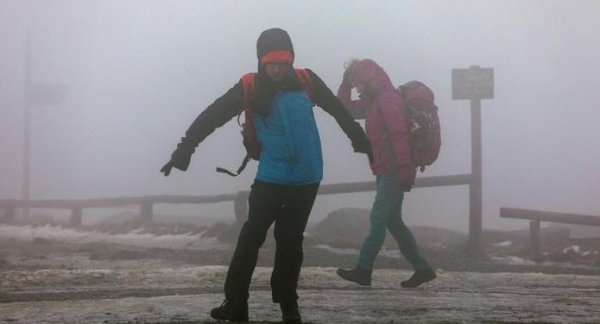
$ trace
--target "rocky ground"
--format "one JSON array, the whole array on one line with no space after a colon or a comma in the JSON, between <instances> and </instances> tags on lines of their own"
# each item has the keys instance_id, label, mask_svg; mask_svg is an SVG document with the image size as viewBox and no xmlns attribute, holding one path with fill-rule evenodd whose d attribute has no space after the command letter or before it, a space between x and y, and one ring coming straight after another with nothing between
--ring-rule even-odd
<instances>
[{"instance_id":1,"label":"rocky ground","mask_svg":"<svg viewBox=\"0 0 600 324\"><path fill-rule=\"evenodd\" d=\"M543 230L543 261L534 262L527 259L527 232L485 232L483 250L478 254L466 253L466 235L441 229L415 227L414 232L426 257L437 270L439 278L422 288L403 290L398 283L411 275L410 268L399 254L393 242L388 240L377 260L373 288L358 287L335 276L335 268L354 266L358 247L364 235L364 216L352 216L351 210L338 217L334 215L308 229L305 242L305 259L300 285L301 305L305 319L314 323L600 323L600 267L598 263L599 239L574 240L563 230ZM208 310L221 302L223 281L238 228L234 225L220 224L194 227L179 225L144 225L129 223L116 226L98 225L77 231L69 235L82 235L75 240L43 235L28 226L26 236L9 235L24 228L17 225L0 229L0 323L216 323L208 318ZM269 276L273 258L273 240L268 239L260 253L257 271L251 288L251 321L273 323L279 320L278 309L270 303ZM159 243L168 235L179 237L187 231L202 233L189 238L190 243L177 246ZM123 241L122 236L133 231L144 240ZM99 231L106 233L101 240L84 239Z\"/></svg>"}]
</instances>

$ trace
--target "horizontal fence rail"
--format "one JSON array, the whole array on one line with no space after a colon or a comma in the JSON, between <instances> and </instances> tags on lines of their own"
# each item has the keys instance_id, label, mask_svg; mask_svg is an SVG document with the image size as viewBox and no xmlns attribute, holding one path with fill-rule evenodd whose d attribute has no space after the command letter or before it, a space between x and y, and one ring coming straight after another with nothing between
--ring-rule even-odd
<instances>
[{"instance_id":1,"label":"horizontal fence rail","mask_svg":"<svg viewBox=\"0 0 600 324\"><path fill-rule=\"evenodd\" d=\"M586 215L544 211L526 209L510 208L502 207L500 210L500 216L506 218L514 218L548 222L561 223L580 225L585 225L600 226L600 216Z\"/></svg>"},{"instance_id":2,"label":"horizontal fence rail","mask_svg":"<svg viewBox=\"0 0 600 324\"><path fill-rule=\"evenodd\" d=\"M529 247L529 251L531 259L537 261L540 259L540 251L541 243L540 234L542 221L547 222L572 224L577 225L600 226L600 216L586 215L534 210L502 207L500 210L500 216L504 218L509 218L529 220L530 243Z\"/></svg>"},{"instance_id":3,"label":"horizontal fence rail","mask_svg":"<svg viewBox=\"0 0 600 324\"><path fill-rule=\"evenodd\" d=\"M14 219L17 208L71 209L70 225L75 226L81 226L83 209L129 206L140 206L140 214L142 219L151 221L153 217L153 204L193 204L216 203L234 201L234 213L238 221L245 219L247 212L247 202L249 191L239 191L238 193L202 196L182 195L156 195L132 197L101 198L95 199L56 199L32 200L0 199L0 208L5 210L3 217L4 221ZM329 184L324 184L320 186L318 194L323 195L375 191L376 185L374 181L360 182ZM414 188L425 187L461 185L467 185L471 183L471 175L462 175L440 176L417 178L415 182Z\"/></svg>"},{"instance_id":4,"label":"horizontal fence rail","mask_svg":"<svg viewBox=\"0 0 600 324\"><path fill-rule=\"evenodd\" d=\"M368 182L355 182L349 183L327 184L321 185L318 193L322 195L329 194L351 193L373 191L376 189L376 185L374 181L370 181ZM414 188L442 186L465 185L470 184L471 175L465 175L437 176L418 178L415 181Z\"/></svg>"},{"instance_id":5,"label":"horizontal fence rail","mask_svg":"<svg viewBox=\"0 0 600 324\"><path fill-rule=\"evenodd\" d=\"M0 208L11 207L48 208L68 209L77 207L88 208L115 207L137 205L145 203L149 203L158 204L162 203L167 204L186 204L215 203L235 200L237 194L222 194L211 196L198 196L162 195L150 196L128 197L90 199L74 199L70 200L60 199L34 200L27 201L6 199L0 201Z\"/></svg>"}]
</instances>

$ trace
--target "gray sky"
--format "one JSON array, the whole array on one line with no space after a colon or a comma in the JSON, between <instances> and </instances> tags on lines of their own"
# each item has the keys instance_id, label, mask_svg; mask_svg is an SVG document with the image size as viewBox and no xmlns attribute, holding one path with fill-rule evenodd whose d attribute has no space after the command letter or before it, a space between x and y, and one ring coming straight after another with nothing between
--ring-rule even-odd
<instances>
[{"instance_id":1,"label":"gray sky","mask_svg":"<svg viewBox=\"0 0 600 324\"><path fill-rule=\"evenodd\" d=\"M335 92L341 78L343 62L351 58L373 58L385 68L396 85L417 78L434 89L442 123L442 156L421 176L462 174L470 172L470 114L468 101L451 99L451 69L474 65L495 68L495 99L482 101L484 228L524 228L525 222L499 219L498 208L504 206L600 215L600 63L600 24L597 19L600 1L589 0L499 1L278 1L56 0L50 1L0 0L0 198L21 198L23 123L24 45L28 29L32 40L32 81L67 84L66 100L55 106L32 106L32 199L94 198L159 194L219 194L248 189L256 169L255 162L237 179L213 172L217 165L235 169L244 155L237 124L234 119L201 144L187 173L175 172L166 178L158 172L193 119L245 73L256 70L255 40L262 30L276 26L286 29L293 39L296 55L295 66L312 68ZM436 225L466 231L468 222L468 187L418 188L406 196L405 211L408 224ZM353 153L349 141L328 115L317 113L324 149L325 183L373 180L365 156ZM370 208L372 193L318 197L312 221L341 206Z\"/></svg>"}]
</instances>

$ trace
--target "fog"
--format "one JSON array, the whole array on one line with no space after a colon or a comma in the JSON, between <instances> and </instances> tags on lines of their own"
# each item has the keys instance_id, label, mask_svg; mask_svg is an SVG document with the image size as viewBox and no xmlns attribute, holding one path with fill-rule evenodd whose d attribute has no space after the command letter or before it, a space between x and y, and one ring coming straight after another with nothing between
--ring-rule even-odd
<instances>
[{"instance_id":1,"label":"fog","mask_svg":"<svg viewBox=\"0 0 600 324\"><path fill-rule=\"evenodd\" d=\"M31 82L66 85L64 100L56 105L31 105L31 199L96 198L163 194L209 195L248 190L257 168L254 162L237 179L214 172L217 166L236 169L244 154L238 125L233 119L199 145L188 172L175 171L166 178L159 171L194 118L219 96L236 83L242 74L256 70L256 39L262 30L276 26L289 31L296 54L295 67L310 67L336 92L343 72L343 63L351 58L373 58L385 68L395 85L418 78L435 90L442 126L442 151L438 161L419 176L466 174L470 172L470 101L451 99L451 70L475 65L494 69L494 99L482 101L483 195L483 228L513 229L527 226L525 221L500 219L500 206L600 215L600 23L597 18L600 2L592 0L456 1L296 1L36 0L0 0L0 198L21 199L25 68L24 52L28 32L31 40ZM405 210L407 223L438 226L463 231L468 229L468 186L417 188L407 195ZM374 180L365 156L353 153L349 141L330 116L317 108L317 120L321 135L325 162L323 184ZM319 196L311 220L316 222L331 211L344 206L370 208L374 193ZM233 217L233 206L194 206L184 211ZM169 213L169 206L161 206L156 212Z\"/></svg>"}]
</instances>

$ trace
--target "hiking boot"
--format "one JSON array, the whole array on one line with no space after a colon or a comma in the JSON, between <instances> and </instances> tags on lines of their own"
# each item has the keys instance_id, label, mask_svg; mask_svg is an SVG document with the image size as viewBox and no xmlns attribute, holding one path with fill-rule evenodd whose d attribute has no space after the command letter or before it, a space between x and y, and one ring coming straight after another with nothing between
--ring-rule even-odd
<instances>
[{"instance_id":1,"label":"hiking boot","mask_svg":"<svg viewBox=\"0 0 600 324\"><path fill-rule=\"evenodd\" d=\"M247 302L236 303L232 303L225 299L222 304L218 307L212 309L210 315L213 319L226 320L240 322L248 322L248 307Z\"/></svg>"},{"instance_id":2,"label":"hiking boot","mask_svg":"<svg viewBox=\"0 0 600 324\"><path fill-rule=\"evenodd\" d=\"M371 270L365 270L357 268L348 270L342 269L337 269L337 274L342 278L346 280L354 282L360 285L367 286L371 286Z\"/></svg>"},{"instance_id":3,"label":"hiking boot","mask_svg":"<svg viewBox=\"0 0 600 324\"><path fill-rule=\"evenodd\" d=\"M294 302L286 302L280 303L280 307L282 314L282 319L283 323L288 324L300 324L302 323L301 316L299 311L297 301L292 301Z\"/></svg>"},{"instance_id":4,"label":"hiking boot","mask_svg":"<svg viewBox=\"0 0 600 324\"><path fill-rule=\"evenodd\" d=\"M421 270L416 270L412 276L408 280L404 281L401 282L401 287L408 288L413 288L430 281L436 278L437 276L435 272L430 268L431 269Z\"/></svg>"}]
</instances>

